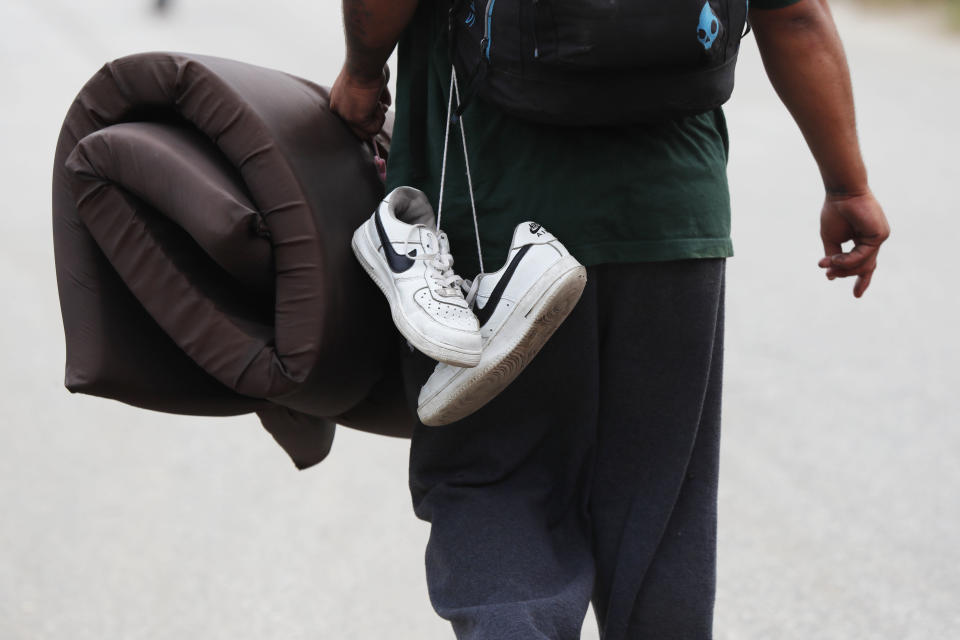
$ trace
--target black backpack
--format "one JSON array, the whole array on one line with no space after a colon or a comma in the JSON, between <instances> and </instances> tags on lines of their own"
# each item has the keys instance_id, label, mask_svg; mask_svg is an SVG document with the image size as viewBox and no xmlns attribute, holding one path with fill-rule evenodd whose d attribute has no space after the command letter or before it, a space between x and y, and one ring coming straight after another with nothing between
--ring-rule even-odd
<instances>
[{"instance_id":1,"label":"black backpack","mask_svg":"<svg viewBox=\"0 0 960 640\"><path fill-rule=\"evenodd\" d=\"M456 67L462 90L461 112L475 95L518 117L550 124L592 126L655 122L704 112L725 103L732 91L737 54L746 23L748 0L452 0L449 16L450 55Z\"/></svg>"}]
</instances>

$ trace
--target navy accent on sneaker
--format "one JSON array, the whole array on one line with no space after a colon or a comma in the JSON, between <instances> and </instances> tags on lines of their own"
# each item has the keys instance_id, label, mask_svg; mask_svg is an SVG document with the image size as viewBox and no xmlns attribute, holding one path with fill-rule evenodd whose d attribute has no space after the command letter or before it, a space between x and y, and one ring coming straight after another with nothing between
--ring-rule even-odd
<instances>
[{"instance_id":1,"label":"navy accent on sneaker","mask_svg":"<svg viewBox=\"0 0 960 640\"><path fill-rule=\"evenodd\" d=\"M391 270L395 273L403 273L412 267L415 261L409 257L398 253L393 247L386 233L381 221L378 209L375 213L374 218L375 224L383 249L386 260Z\"/></svg>"},{"instance_id":2,"label":"navy accent on sneaker","mask_svg":"<svg viewBox=\"0 0 960 640\"><path fill-rule=\"evenodd\" d=\"M521 247L497 283L486 303L482 308L476 305L474 311L481 327L483 327L495 311L503 293L520 261L530 248L532 244L528 244Z\"/></svg>"}]
</instances>

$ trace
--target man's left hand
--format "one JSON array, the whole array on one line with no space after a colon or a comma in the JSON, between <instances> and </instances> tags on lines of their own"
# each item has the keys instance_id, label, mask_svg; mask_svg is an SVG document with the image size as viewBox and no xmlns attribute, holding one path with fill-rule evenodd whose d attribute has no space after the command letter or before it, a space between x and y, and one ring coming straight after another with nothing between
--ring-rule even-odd
<instances>
[{"instance_id":1,"label":"man's left hand","mask_svg":"<svg viewBox=\"0 0 960 640\"><path fill-rule=\"evenodd\" d=\"M877 264L877 257L880 246L890 236L890 228L881 207L870 191L855 195L827 195L821 214L821 234L825 255L818 263L821 268L826 269L826 277L830 279L858 276L853 291L855 297L861 297L868 287ZM842 252L841 244L851 240L855 243L850 252Z\"/></svg>"}]
</instances>

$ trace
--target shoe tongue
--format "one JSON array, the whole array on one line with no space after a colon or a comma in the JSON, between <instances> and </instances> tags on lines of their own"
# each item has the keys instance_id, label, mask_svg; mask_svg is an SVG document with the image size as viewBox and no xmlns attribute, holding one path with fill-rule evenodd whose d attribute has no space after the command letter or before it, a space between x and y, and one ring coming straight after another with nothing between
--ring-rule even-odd
<instances>
[{"instance_id":1,"label":"shoe tongue","mask_svg":"<svg viewBox=\"0 0 960 640\"><path fill-rule=\"evenodd\" d=\"M439 248L442 253L450 253L450 247L448 238L445 234L441 232L440 234L435 234L438 244Z\"/></svg>"},{"instance_id":2,"label":"shoe tongue","mask_svg":"<svg viewBox=\"0 0 960 640\"><path fill-rule=\"evenodd\" d=\"M432 228L420 228L420 241L426 253L439 253L442 249L441 242L438 236Z\"/></svg>"},{"instance_id":3,"label":"shoe tongue","mask_svg":"<svg viewBox=\"0 0 960 640\"><path fill-rule=\"evenodd\" d=\"M554 236L539 224L534 222L529 221L520 224L516 227L511 245L514 249L527 244L536 243L545 243L554 239Z\"/></svg>"}]
</instances>

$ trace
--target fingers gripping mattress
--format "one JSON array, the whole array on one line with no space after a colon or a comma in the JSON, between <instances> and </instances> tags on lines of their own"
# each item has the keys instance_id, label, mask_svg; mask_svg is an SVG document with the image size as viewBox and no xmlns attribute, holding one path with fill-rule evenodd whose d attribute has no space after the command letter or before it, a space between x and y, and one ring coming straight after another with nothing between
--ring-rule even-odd
<instances>
[{"instance_id":1,"label":"fingers gripping mattress","mask_svg":"<svg viewBox=\"0 0 960 640\"><path fill-rule=\"evenodd\" d=\"M351 256L350 236L383 196L370 153L328 109L328 90L284 73L224 59L182 54L153 53L126 57L105 65L84 87L69 110L58 142L54 172L53 207L55 254L67 349L66 386L72 391L112 398L154 410L203 415L231 415L254 411L300 465L328 451L334 428L327 418L364 429L396 435L407 433L413 418L403 405L397 370L397 342L385 302Z\"/></svg>"}]
</instances>

